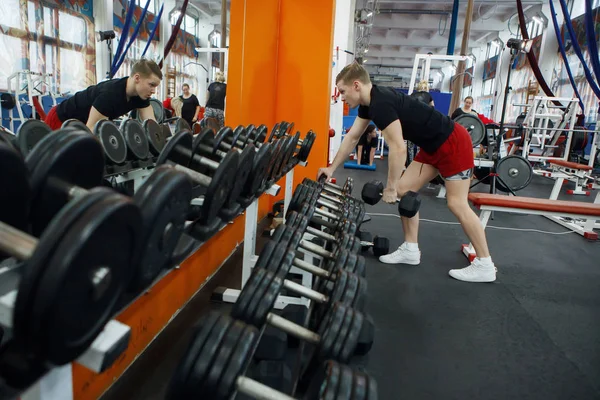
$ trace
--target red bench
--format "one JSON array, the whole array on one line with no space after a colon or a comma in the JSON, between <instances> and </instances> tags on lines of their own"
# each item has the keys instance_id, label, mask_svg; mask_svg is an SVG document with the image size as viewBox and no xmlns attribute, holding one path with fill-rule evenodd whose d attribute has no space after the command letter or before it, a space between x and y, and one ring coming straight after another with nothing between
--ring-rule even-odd
<instances>
[{"instance_id":1,"label":"red bench","mask_svg":"<svg viewBox=\"0 0 600 400\"><path fill-rule=\"evenodd\" d=\"M485 230L485 228L492 211L526 214L532 214L553 217L585 220L586 222L583 228L579 226L582 231L578 232L586 238L594 240L598 239L598 233L593 230L596 219L600 219L600 204L571 201L554 200L526 197L510 196L482 193L470 193L468 197L470 202L479 209L481 210L480 219ZM463 253L472 261L476 256L473 248L471 244L463 246ZM574 230L577 228L567 223L562 225Z\"/></svg>"}]
</instances>

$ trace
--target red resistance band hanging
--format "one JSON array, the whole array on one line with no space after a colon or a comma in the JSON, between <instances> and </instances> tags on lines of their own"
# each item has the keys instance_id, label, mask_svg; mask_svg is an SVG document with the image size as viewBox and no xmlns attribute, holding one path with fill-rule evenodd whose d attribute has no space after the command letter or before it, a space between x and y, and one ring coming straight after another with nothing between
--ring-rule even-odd
<instances>
[{"instance_id":1,"label":"red resistance band hanging","mask_svg":"<svg viewBox=\"0 0 600 400\"><path fill-rule=\"evenodd\" d=\"M165 60L174 44L178 34L180 30L181 25L186 12L187 7L189 0L184 0L178 19L173 29L173 31L165 48L163 58L158 65L162 70L164 60Z\"/></svg>"},{"instance_id":2,"label":"red resistance band hanging","mask_svg":"<svg viewBox=\"0 0 600 400\"><path fill-rule=\"evenodd\" d=\"M532 52L526 53L530 65L538 82L542 88L547 97L555 97L552 91L547 84L542 74L535 56ZM529 40L529 37L526 26L525 17L521 0L517 0L517 7L518 11L519 23L520 28L523 39ZM564 108L566 107L559 102L559 101L553 101L554 105ZM509 68L513 68L510 65Z\"/></svg>"}]
</instances>

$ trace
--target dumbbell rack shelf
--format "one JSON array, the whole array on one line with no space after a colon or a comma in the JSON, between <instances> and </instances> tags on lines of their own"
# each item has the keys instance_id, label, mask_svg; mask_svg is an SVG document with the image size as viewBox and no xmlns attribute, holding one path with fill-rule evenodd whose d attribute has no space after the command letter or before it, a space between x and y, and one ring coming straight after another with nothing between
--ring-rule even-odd
<instances>
[{"instance_id":1,"label":"dumbbell rack shelf","mask_svg":"<svg viewBox=\"0 0 600 400\"><path fill-rule=\"evenodd\" d=\"M121 354L128 344L131 334L131 328L113 318L106 326L90 347L76 362L97 373L105 371ZM19 394L19 400L73 400L73 373L72 362L68 364L50 369L48 373L24 392ZM250 246L244 245L244 266L248 265L247 255L247 248L255 252L256 242L256 232L258 224L258 197L242 212L236 218L245 213L245 231L244 242L252 244ZM151 173L153 168L138 168L113 175L117 182L134 181L134 186L136 190ZM180 266L176 266L170 270L163 271L148 287L144 292L126 299L119 308L121 311L126 309L138 299L151 291L156 284ZM284 202L286 211L293 192L293 175L294 167L286 174L286 194ZM191 241L195 243L190 252L192 254L199 250L205 243L186 236L182 238L178 247L184 247L189 245ZM272 196L277 196L281 189L279 185L275 184L263 193ZM0 297L0 314L4 313L4 302L9 301L10 297ZM222 223L217 232L222 230L234 221ZM225 264L228 258L225 258L215 272L215 273ZM0 398L4 398L3 388L0 384ZM254 259L252 265L256 262L257 256L252 254ZM306 166L307 162L298 162L302 166ZM192 199L192 206L197 199ZM0 265L0 273L4 271ZM301 271L297 272L305 274ZM198 290L202 289L202 285Z\"/></svg>"},{"instance_id":2,"label":"dumbbell rack shelf","mask_svg":"<svg viewBox=\"0 0 600 400\"><path fill-rule=\"evenodd\" d=\"M219 301L229 303L235 303L237 300L241 291L250 277L252 270L258 259L256 252L256 240L258 213L258 202L253 202L246 210L245 229L242 274L240 289L235 289L223 287L217 287L211 298L214 301ZM275 309L282 309L287 305L295 304L309 307L309 300L304 298L280 295L275 303ZM294 169L292 168L286 175L284 206L283 215L286 215L293 193ZM312 287L312 274L299 269L293 266L290 273L302 276L302 285L306 287ZM304 260L312 264L312 254L305 253ZM299 165L305 166L306 162L300 162ZM314 258L320 258L315 255Z\"/></svg>"}]
</instances>

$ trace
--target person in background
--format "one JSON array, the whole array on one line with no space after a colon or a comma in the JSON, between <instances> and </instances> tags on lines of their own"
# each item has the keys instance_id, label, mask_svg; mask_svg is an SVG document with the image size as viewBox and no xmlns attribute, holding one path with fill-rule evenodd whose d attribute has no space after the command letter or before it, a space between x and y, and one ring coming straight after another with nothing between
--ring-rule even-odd
<instances>
[{"instance_id":1,"label":"person in background","mask_svg":"<svg viewBox=\"0 0 600 400\"><path fill-rule=\"evenodd\" d=\"M362 165L367 165L372 166L374 161L375 152L377 148L378 141L377 134L375 125L371 124L367 126L358 143L356 152L357 156L357 164Z\"/></svg>"},{"instance_id":2,"label":"person in background","mask_svg":"<svg viewBox=\"0 0 600 400\"><path fill-rule=\"evenodd\" d=\"M224 127L224 115L226 91L225 77L222 71L216 72L215 81L210 84L207 90L205 112L205 118L215 118L219 123L219 127Z\"/></svg>"},{"instance_id":3,"label":"person in background","mask_svg":"<svg viewBox=\"0 0 600 400\"><path fill-rule=\"evenodd\" d=\"M59 129L64 121L71 119L76 119L86 124L89 129L93 132L96 122L105 119L113 120L137 108L142 120L150 119L155 120L154 112L149 100L154 94L162 79L162 72L154 61L142 59L133 65L130 76L122 78L109 80L91 86L77 93L51 109L44 122L54 130Z\"/></svg>"},{"instance_id":4,"label":"person in background","mask_svg":"<svg viewBox=\"0 0 600 400\"><path fill-rule=\"evenodd\" d=\"M182 86L182 90L183 94L179 97L182 101L181 117L188 123L191 128L196 121L197 121L197 117L200 110L200 105L198 99L195 95L190 92L190 88L189 84L185 83Z\"/></svg>"},{"instance_id":5,"label":"person in background","mask_svg":"<svg viewBox=\"0 0 600 400\"><path fill-rule=\"evenodd\" d=\"M460 116L464 114L471 114L475 116L479 116L477 112L471 108L473 104L473 98L470 96L466 96L463 102L463 106L458 108L452 113L451 118L453 120Z\"/></svg>"}]
</instances>

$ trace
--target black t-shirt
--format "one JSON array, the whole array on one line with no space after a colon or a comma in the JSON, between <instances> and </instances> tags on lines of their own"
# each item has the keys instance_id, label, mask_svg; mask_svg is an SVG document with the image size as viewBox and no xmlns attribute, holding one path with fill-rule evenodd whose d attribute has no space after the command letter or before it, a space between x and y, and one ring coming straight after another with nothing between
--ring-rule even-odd
<instances>
[{"instance_id":1,"label":"black t-shirt","mask_svg":"<svg viewBox=\"0 0 600 400\"><path fill-rule=\"evenodd\" d=\"M429 92L421 91L416 91L412 93L411 93L410 97L414 98L428 105L434 100Z\"/></svg>"},{"instance_id":2,"label":"black t-shirt","mask_svg":"<svg viewBox=\"0 0 600 400\"><path fill-rule=\"evenodd\" d=\"M359 140L358 145L360 146L372 148L376 148L378 139L376 137L369 139L369 134L367 133L363 133L363 134Z\"/></svg>"},{"instance_id":3,"label":"black t-shirt","mask_svg":"<svg viewBox=\"0 0 600 400\"><path fill-rule=\"evenodd\" d=\"M226 84L219 82L212 82L207 89L210 94L205 108L212 108L217 109L224 110L225 105L226 89Z\"/></svg>"},{"instance_id":4,"label":"black t-shirt","mask_svg":"<svg viewBox=\"0 0 600 400\"><path fill-rule=\"evenodd\" d=\"M199 106L199 102L196 96L192 94L189 98L185 99L182 95L180 98L183 102L182 109L181 114L182 112L182 118L189 122L195 117L196 107Z\"/></svg>"},{"instance_id":5,"label":"black t-shirt","mask_svg":"<svg viewBox=\"0 0 600 400\"><path fill-rule=\"evenodd\" d=\"M99 83L77 93L58 105L57 110L57 115L61 121L74 118L86 124L92 106L96 108L100 113L110 119L114 119L118 118L134 109L140 109L148 107L150 103L149 99L145 101L138 96L131 97L127 102L126 90L128 76L123 78L110 80Z\"/></svg>"},{"instance_id":6,"label":"black t-shirt","mask_svg":"<svg viewBox=\"0 0 600 400\"><path fill-rule=\"evenodd\" d=\"M469 113L464 112L461 107L459 107L452 113L451 117L453 120L462 115L467 114L471 114L475 116L477 116L477 112L475 110L471 110L471 112Z\"/></svg>"},{"instance_id":7,"label":"black t-shirt","mask_svg":"<svg viewBox=\"0 0 600 400\"><path fill-rule=\"evenodd\" d=\"M398 119L401 123L404 139L409 140L427 153L433 153L445 142L454 129L454 122L447 116L442 114L433 107L426 104L405 94L390 88L373 85L371 92L371 102L369 106L359 106L358 113L359 118L372 120L380 130L384 130L391 123Z\"/></svg>"}]
</instances>

